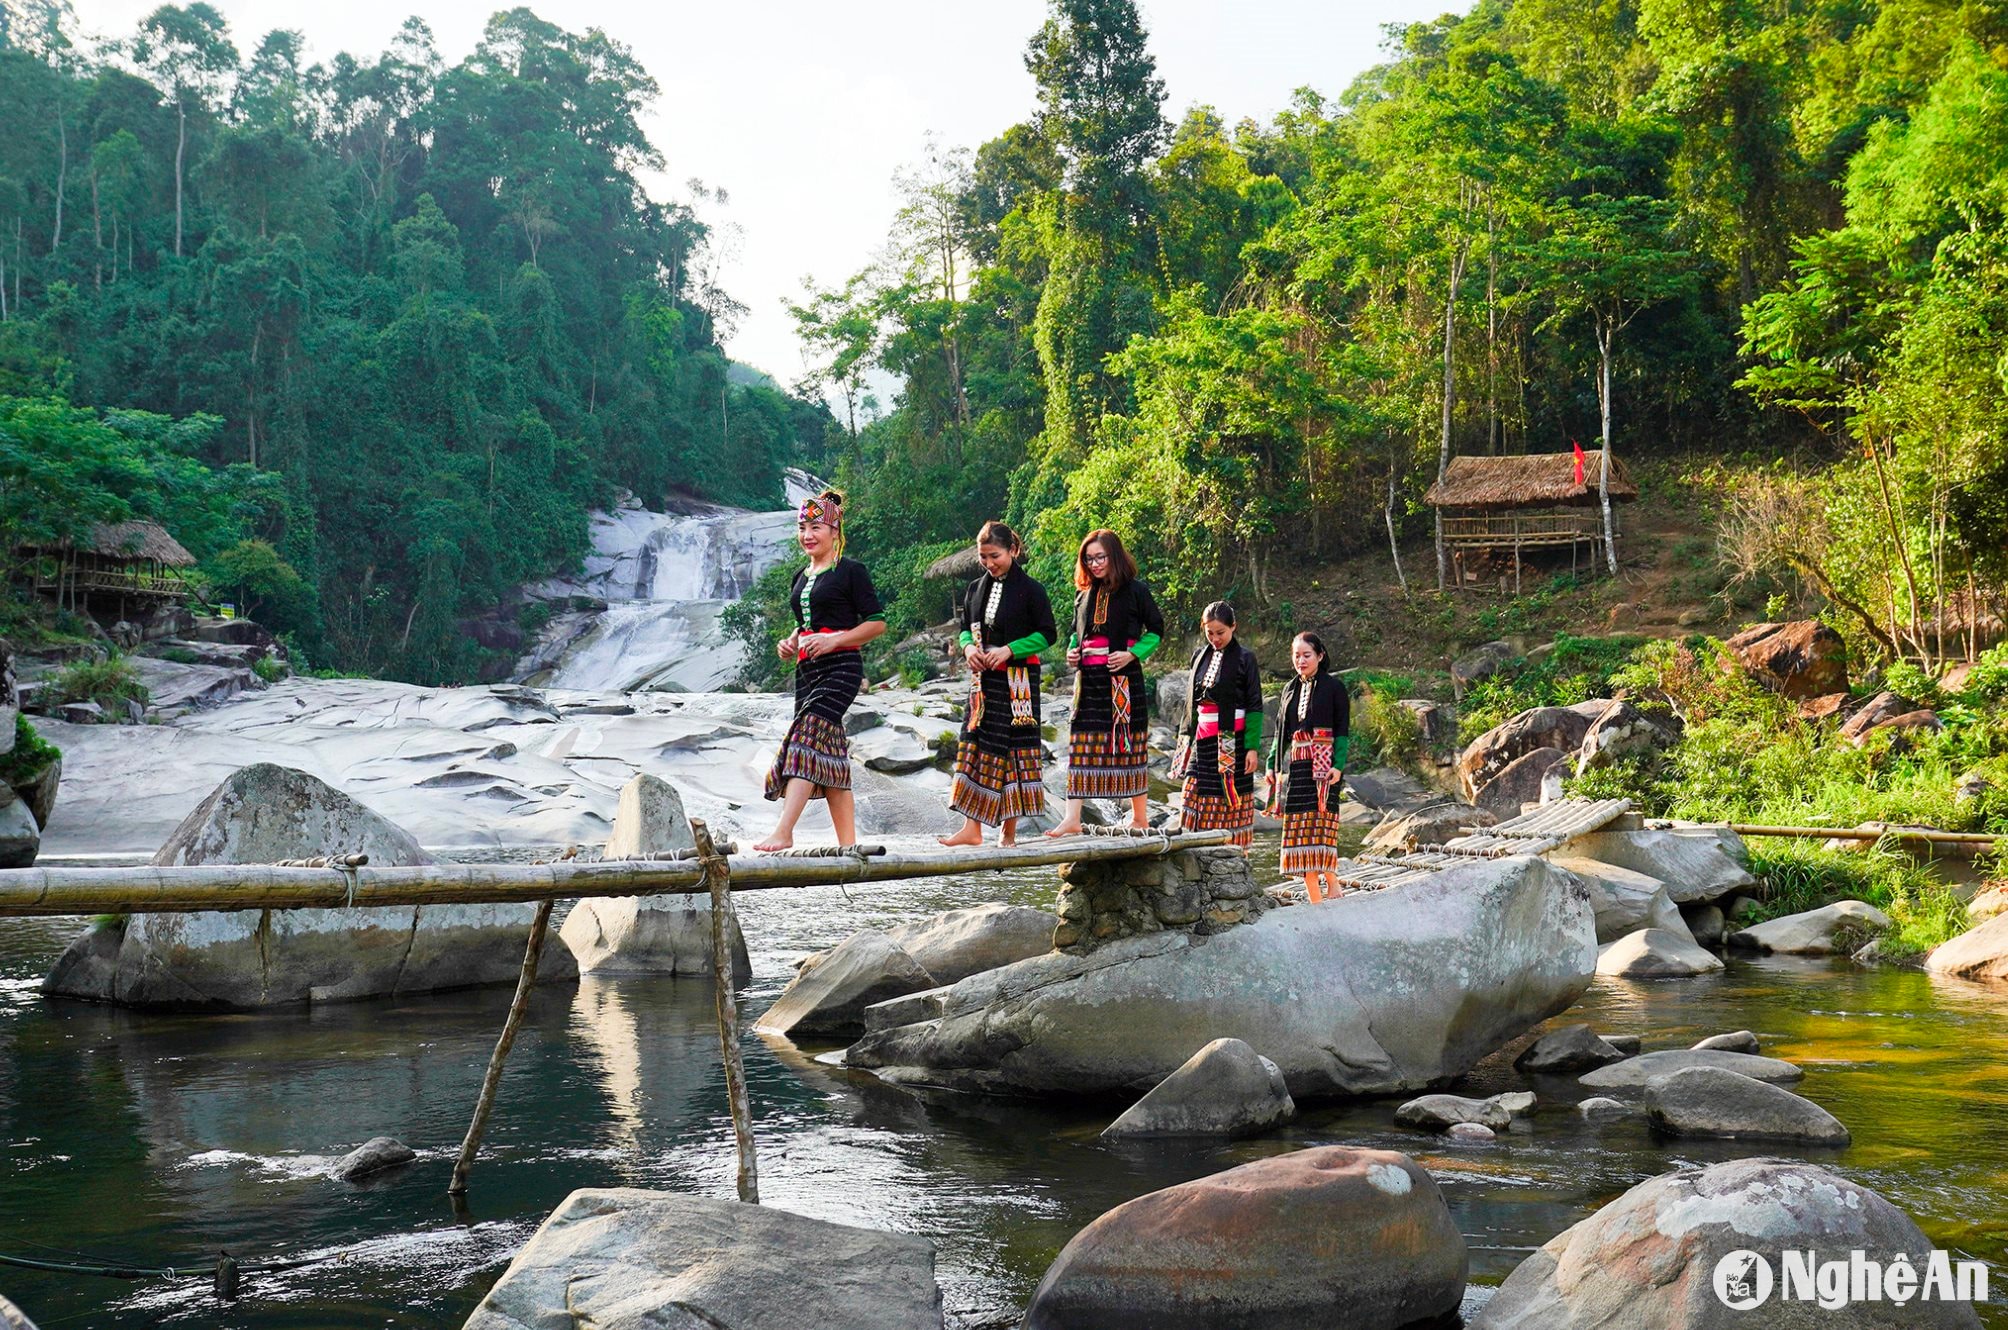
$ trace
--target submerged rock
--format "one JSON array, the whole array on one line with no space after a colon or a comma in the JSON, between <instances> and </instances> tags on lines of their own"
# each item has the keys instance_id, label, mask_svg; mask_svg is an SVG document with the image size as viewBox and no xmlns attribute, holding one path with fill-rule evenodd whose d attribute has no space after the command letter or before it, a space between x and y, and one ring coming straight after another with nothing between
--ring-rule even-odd
<instances>
[{"instance_id":1,"label":"submerged rock","mask_svg":"<svg viewBox=\"0 0 2008 1330\"><path fill-rule=\"evenodd\" d=\"M1582 1072L1623 1060L1627 1054L1600 1037L1586 1024L1573 1024L1547 1033L1522 1052L1514 1063L1516 1069L1529 1074L1565 1074Z\"/></svg>"},{"instance_id":2,"label":"submerged rock","mask_svg":"<svg viewBox=\"0 0 2008 1330\"><path fill-rule=\"evenodd\" d=\"M709 978L714 974L711 908L708 894L678 894L580 899L566 919L560 935L576 957L582 974L680 974ZM694 836L681 797L671 784L644 772L631 778L622 789L613 829L603 851L604 860L647 859L694 846ZM736 913L729 919L727 935L734 984L743 983L751 978L751 963Z\"/></svg>"},{"instance_id":3,"label":"submerged rock","mask_svg":"<svg viewBox=\"0 0 2008 1330\"><path fill-rule=\"evenodd\" d=\"M1752 1031L1741 1030L1707 1037L1691 1046L1696 1050L1716 1050L1756 1055L1761 1052L1760 1041Z\"/></svg>"},{"instance_id":4,"label":"submerged rock","mask_svg":"<svg viewBox=\"0 0 2008 1330\"><path fill-rule=\"evenodd\" d=\"M414 1151L392 1137L382 1136L373 1138L345 1155L334 1167L333 1174L338 1180L350 1181L411 1162L418 1157Z\"/></svg>"},{"instance_id":5,"label":"submerged rock","mask_svg":"<svg viewBox=\"0 0 2008 1330\"><path fill-rule=\"evenodd\" d=\"M1688 935L1647 927L1607 945L1600 952L1596 967L1598 975L1634 979L1691 977L1725 969L1722 960L1699 946Z\"/></svg>"},{"instance_id":6,"label":"submerged rock","mask_svg":"<svg viewBox=\"0 0 2008 1330\"><path fill-rule=\"evenodd\" d=\"M1815 1262L1848 1262L1856 1252L1883 1267L1901 1252L1922 1280L1933 1245L1912 1220L1880 1195L1828 1169L1796 1161L1758 1158L1678 1171L1645 1181L1551 1241L1516 1268L1468 1330L1574 1330L1592 1326L1732 1330L1755 1325L1785 1327L1847 1326L1850 1330L1919 1327L1923 1330L1977 1330L1980 1322L1971 1304L1954 1301L1859 1301L1836 1313L1774 1296L1755 1312L1749 1302L1731 1308L1718 1292L1717 1269L1732 1253L1753 1252L1765 1262L1761 1276L1741 1259L1728 1271L1754 1280L1749 1293L1770 1289L1787 1252L1813 1252Z\"/></svg>"},{"instance_id":7,"label":"submerged rock","mask_svg":"<svg viewBox=\"0 0 2008 1330\"><path fill-rule=\"evenodd\" d=\"M806 962L755 1026L761 1032L798 1037L853 1038L865 1031L864 1011L873 1004L935 987L934 978L886 935L869 929L857 932L836 947Z\"/></svg>"},{"instance_id":8,"label":"submerged rock","mask_svg":"<svg viewBox=\"0 0 2008 1330\"><path fill-rule=\"evenodd\" d=\"M1768 1139L1826 1146L1846 1146L1851 1139L1847 1128L1820 1106L1791 1091L1733 1071L1710 1067L1689 1067L1650 1079L1645 1085L1645 1105L1653 1127L1675 1136L1735 1139Z\"/></svg>"},{"instance_id":9,"label":"submerged rock","mask_svg":"<svg viewBox=\"0 0 2008 1330\"><path fill-rule=\"evenodd\" d=\"M680 1193L611 1188L575 1190L544 1222L463 1326L463 1330L553 1330L557 1327L603 1327L607 1330L759 1330L766 1327L814 1327L818 1330L941 1330L943 1317L932 1244L923 1238L833 1224L770 1207Z\"/></svg>"},{"instance_id":10,"label":"submerged rock","mask_svg":"<svg viewBox=\"0 0 2008 1330\"><path fill-rule=\"evenodd\" d=\"M1351 1330L1388 1330L1452 1314L1460 1304L1470 1263L1463 1238L1430 1174L1401 1152L1328 1146L1265 1159L1137 1198L1101 1216L1071 1239L1042 1279L1024 1319L1023 1330L1207 1330L1229 1324L1242 1330L1299 1330L1308 1326L1344 1326Z\"/></svg>"},{"instance_id":11,"label":"submerged rock","mask_svg":"<svg viewBox=\"0 0 2008 1330\"><path fill-rule=\"evenodd\" d=\"M1578 1113L1586 1121L1592 1124L1601 1124L1621 1120L1632 1115L1632 1109L1620 1100L1599 1096L1583 1100L1577 1106Z\"/></svg>"},{"instance_id":12,"label":"submerged rock","mask_svg":"<svg viewBox=\"0 0 2008 1330\"><path fill-rule=\"evenodd\" d=\"M899 1004L900 1024L873 1027L847 1054L847 1062L898 1082L990 1091L1073 1094L1147 1090L1179 1067L1196 1047L1224 1035L1239 1038L1277 1063L1293 1096L1398 1093L1451 1079L1529 1027L1570 1007L1587 988L1594 963L1593 919L1581 884L1536 858L1519 857L1460 865L1424 880L1316 909L1280 909L1210 936L1170 930L1124 938L1084 955L1055 953L994 970Z\"/></svg>"},{"instance_id":13,"label":"submerged rock","mask_svg":"<svg viewBox=\"0 0 2008 1330\"><path fill-rule=\"evenodd\" d=\"M1496 1130L1504 1130L1516 1118L1531 1116L1536 1097L1526 1092L1512 1092L1480 1100L1445 1094L1429 1094L1403 1104L1396 1110L1395 1120L1402 1125L1443 1131L1461 1123L1477 1123Z\"/></svg>"},{"instance_id":14,"label":"submerged rock","mask_svg":"<svg viewBox=\"0 0 2008 1330\"><path fill-rule=\"evenodd\" d=\"M1104 1138L1172 1136L1236 1137L1254 1134L1294 1117L1297 1111L1277 1065L1238 1039L1224 1038L1208 1043L1102 1132Z\"/></svg>"},{"instance_id":15,"label":"submerged rock","mask_svg":"<svg viewBox=\"0 0 2008 1330\"><path fill-rule=\"evenodd\" d=\"M1580 1084L1591 1089L1638 1089L1656 1077L1693 1067L1702 1067L1723 1070L1768 1083L1793 1083L1801 1079L1804 1073L1795 1064L1774 1058L1717 1050L1663 1050L1633 1057L1586 1074L1580 1078Z\"/></svg>"},{"instance_id":16,"label":"submerged rock","mask_svg":"<svg viewBox=\"0 0 2008 1330\"><path fill-rule=\"evenodd\" d=\"M1479 1144L1488 1143L1497 1140L1497 1133L1493 1128L1476 1122L1459 1122L1451 1125L1445 1132L1446 1138L1454 1143Z\"/></svg>"},{"instance_id":17,"label":"submerged rock","mask_svg":"<svg viewBox=\"0 0 2008 1330\"><path fill-rule=\"evenodd\" d=\"M315 1001L344 1000L517 982L534 905L488 905L279 910L139 915L100 921L75 941L42 984L47 994L146 1007L247 1009ZM235 772L193 811L154 857L156 865L259 863L327 854L366 853L373 866L421 865L433 862L408 834L355 800L306 773L261 763ZM562 944L546 943L537 982L570 981L578 972L570 952Z\"/></svg>"}]
</instances>

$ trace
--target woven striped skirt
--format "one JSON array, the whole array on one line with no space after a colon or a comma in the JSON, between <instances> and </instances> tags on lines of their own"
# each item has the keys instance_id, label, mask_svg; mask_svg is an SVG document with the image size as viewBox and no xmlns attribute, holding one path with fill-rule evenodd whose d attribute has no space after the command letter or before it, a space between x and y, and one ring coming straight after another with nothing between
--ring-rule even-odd
<instances>
[{"instance_id":1,"label":"woven striped skirt","mask_svg":"<svg viewBox=\"0 0 2008 1330\"><path fill-rule=\"evenodd\" d=\"M1287 876L1335 872L1339 861L1338 839L1341 823L1335 804L1331 812L1320 812L1314 806L1310 811L1286 813L1283 818L1280 857L1280 871Z\"/></svg>"},{"instance_id":2,"label":"woven striped skirt","mask_svg":"<svg viewBox=\"0 0 2008 1330\"><path fill-rule=\"evenodd\" d=\"M1077 674L1075 710L1069 740L1066 791L1068 799L1130 798L1148 793L1147 708L1140 679L1088 665Z\"/></svg>"},{"instance_id":3,"label":"woven striped skirt","mask_svg":"<svg viewBox=\"0 0 2008 1330\"><path fill-rule=\"evenodd\" d=\"M1253 776L1240 769L1238 740L1228 752L1231 774L1220 768L1221 746L1217 738L1206 738L1194 743L1188 775L1184 785L1182 827L1186 831L1224 830L1234 833L1232 843L1246 849L1251 842L1255 811Z\"/></svg>"},{"instance_id":4,"label":"woven striped skirt","mask_svg":"<svg viewBox=\"0 0 2008 1330\"><path fill-rule=\"evenodd\" d=\"M985 670L979 674L958 748L950 804L955 811L988 826L1044 811L1045 794L1042 772L1042 741L1037 670L1030 665L1015 665L1002 670Z\"/></svg>"},{"instance_id":5,"label":"woven striped skirt","mask_svg":"<svg viewBox=\"0 0 2008 1330\"><path fill-rule=\"evenodd\" d=\"M765 797L771 801L783 798L790 779L803 779L815 787L811 797L820 797L829 789L849 789L852 783L847 736L842 725L844 716L863 684L862 656L856 651L839 651L799 662L795 678L795 716L765 783Z\"/></svg>"}]
</instances>

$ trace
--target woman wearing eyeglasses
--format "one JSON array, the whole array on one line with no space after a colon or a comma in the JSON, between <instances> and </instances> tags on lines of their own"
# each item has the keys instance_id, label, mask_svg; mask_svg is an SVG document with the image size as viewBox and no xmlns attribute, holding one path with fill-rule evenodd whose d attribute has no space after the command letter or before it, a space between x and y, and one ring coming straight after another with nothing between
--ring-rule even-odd
<instances>
[{"instance_id":1,"label":"woman wearing eyeglasses","mask_svg":"<svg viewBox=\"0 0 2008 1330\"><path fill-rule=\"evenodd\" d=\"M861 563L843 556L844 495L831 488L804 502L798 516L798 542L810 561L793 579L789 601L798 629L776 644L780 659L796 662L794 719L765 782L765 798L783 802L775 832L754 847L762 852L791 848L796 824L811 798L826 799L839 845L853 845L856 837L848 743L842 720L864 683L860 648L886 631L882 611L873 583Z\"/></svg>"},{"instance_id":2,"label":"woman wearing eyeglasses","mask_svg":"<svg viewBox=\"0 0 2008 1330\"><path fill-rule=\"evenodd\" d=\"M1116 533L1105 529L1090 532L1079 548L1074 578L1077 591L1072 639L1065 659L1078 670L1068 758L1067 811L1063 822L1046 834L1056 837L1080 833L1083 805L1088 798L1130 799L1133 827L1146 828L1148 711L1142 666L1162 640L1163 615Z\"/></svg>"},{"instance_id":3,"label":"woman wearing eyeglasses","mask_svg":"<svg viewBox=\"0 0 2008 1330\"><path fill-rule=\"evenodd\" d=\"M1235 641L1236 614L1231 604L1220 600L1208 605L1201 616L1205 642L1196 650L1191 665L1190 701L1182 732L1178 765L1184 776L1182 831L1226 830L1234 834L1232 843L1246 849L1251 842L1255 811L1254 774L1260 762L1260 746L1264 715L1258 664L1251 650Z\"/></svg>"}]
</instances>

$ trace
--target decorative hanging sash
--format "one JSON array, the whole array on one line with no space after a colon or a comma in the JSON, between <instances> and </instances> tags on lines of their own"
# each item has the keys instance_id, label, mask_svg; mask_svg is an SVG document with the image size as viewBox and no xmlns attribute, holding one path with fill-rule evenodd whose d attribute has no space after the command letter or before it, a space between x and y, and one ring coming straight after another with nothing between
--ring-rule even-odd
<instances>
[{"instance_id":1,"label":"decorative hanging sash","mask_svg":"<svg viewBox=\"0 0 2008 1330\"><path fill-rule=\"evenodd\" d=\"M1030 726L1037 724L1033 703L1033 668L1029 663L1024 665L1013 665L1006 668L1006 676L1009 687L1011 718L1013 727Z\"/></svg>"},{"instance_id":2,"label":"decorative hanging sash","mask_svg":"<svg viewBox=\"0 0 2008 1330\"><path fill-rule=\"evenodd\" d=\"M1233 740L1222 735L1222 712L1217 703L1208 700L1198 703L1195 742L1211 738L1216 741L1216 762L1221 778L1224 796L1230 807L1239 807L1239 793L1236 783L1236 765L1240 745L1238 740L1245 727L1246 713L1238 708L1234 712L1232 726Z\"/></svg>"},{"instance_id":3,"label":"decorative hanging sash","mask_svg":"<svg viewBox=\"0 0 2008 1330\"><path fill-rule=\"evenodd\" d=\"M984 712L984 691L982 685L982 671L978 669L970 671L971 692L968 707L968 731L973 734L981 728ZM972 626L973 645L980 654L985 649L983 623Z\"/></svg>"},{"instance_id":4,"label":"decorative hanging sash","mask_svg":"<svg viewBox=\"0 0 2008 1330\"><path fill-rule=\"evenodd\" d=\"M1326 727L1313 730L1298 730L1293 737L1293 759L1309 761L1316 786L1319 812L1327 812L1328 798L1334 775L1334 732Z\"/></svg>"}]
</instances>

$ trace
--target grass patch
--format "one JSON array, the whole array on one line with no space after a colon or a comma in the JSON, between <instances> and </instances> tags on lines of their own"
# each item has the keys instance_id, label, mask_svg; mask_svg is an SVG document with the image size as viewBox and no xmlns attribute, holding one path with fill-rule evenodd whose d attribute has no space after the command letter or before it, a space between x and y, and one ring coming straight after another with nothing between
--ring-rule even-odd
<instances>
[{"instance_id":1,"label":"grass patch","mask_svg":"<svg viewBox=\"0 0 2008 1330\"><path fill-rule=\"evenodd\" d=\"M121 653L100 659L87 659L74 662L52 676L50 682L57 705L92 701L109 713L122 714L125 702L129 700L145 705L150 699L150 692L132 661Z\"/></svg>"},{"instance_id":2,"label":"grass patch","mask_svg":"<svg viewBox=\"0 0 2008 1330\"><path fill-rule=\"evenodd\" d=\"M1521 711L1541 706L1567 706L1612 694L1615 676L1632 661L1645 639L1637 636L1587 637L1560 634L1542 656L1477 682L1468 690L1459 708L1459 740L1465 744Z\"/></svg>"}]
</instances>

